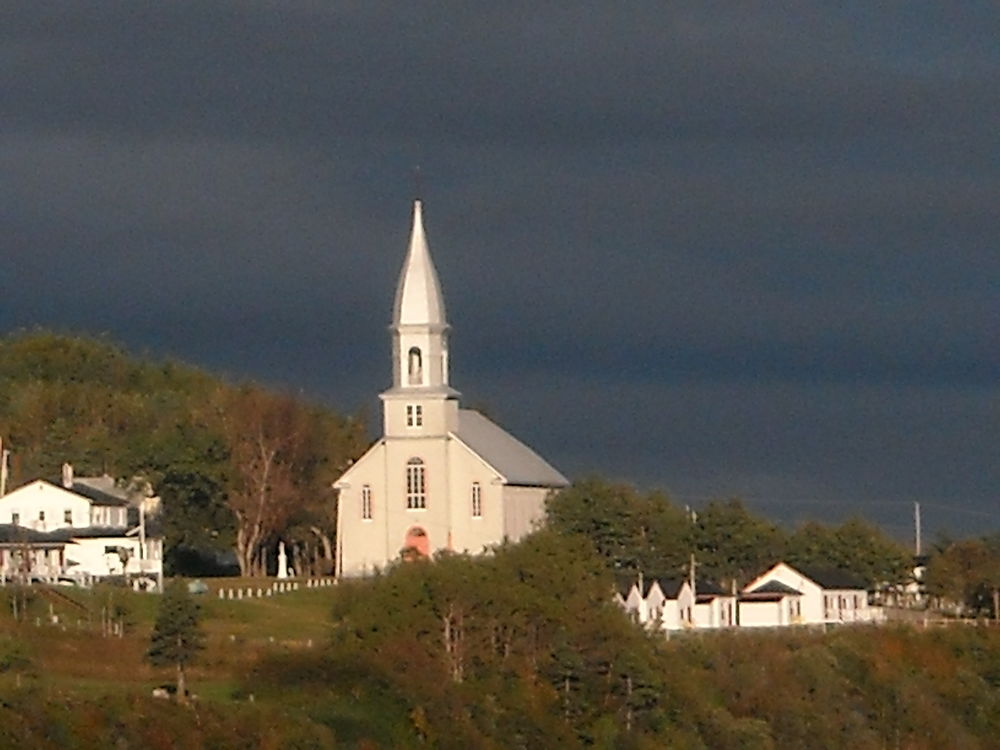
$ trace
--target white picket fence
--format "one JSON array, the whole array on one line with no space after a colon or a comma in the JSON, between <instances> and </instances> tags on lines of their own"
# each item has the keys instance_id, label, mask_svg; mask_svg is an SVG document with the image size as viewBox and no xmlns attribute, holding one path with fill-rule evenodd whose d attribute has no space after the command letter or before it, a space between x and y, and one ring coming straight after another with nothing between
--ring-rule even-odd
<instances>
[{"instance_id":1,"label":"white picket fence","mask_svg":"<svg viewBox=\"0 0 1000 750\"><path fill-rule=\"evenodd\" d=\"M336 580L331 578L311 578L304 581L274 581L267 587L240 587L220 588L217 595L219 599L228 600L237 600L269 597L299 590L302 585L306 588L323 588L336 585Z\"/></svg>"}]
</instances>

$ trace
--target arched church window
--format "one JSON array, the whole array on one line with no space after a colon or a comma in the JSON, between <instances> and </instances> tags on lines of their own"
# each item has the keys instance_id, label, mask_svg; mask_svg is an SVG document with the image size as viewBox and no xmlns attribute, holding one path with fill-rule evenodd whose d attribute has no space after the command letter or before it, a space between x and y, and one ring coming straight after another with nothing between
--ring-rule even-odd
<instances>
[{"instance_id":1,"label":"arched church window","mask_svg":"<svg viewBox=\"0 0 1000 750\"><path fill-rule=\"evenodd\" d=\"M408 381L410 385L417 385L422 384L423 380L422 373L422 357L421 350L417 347L411 347L408 353Z\"/></svg>"},{"instance_id":2,"label":"arched church window","mask_svg":"<svg viewBox=\"0 0 1000 750\"><path fill-rule=\"evenodd\" d=\"M407 509L422 509L426 508L426 479L424 462L419 458L411 458L407 463L406 472Z\"/></svg>"},{"instance_id":3,"label":"arched church window","mask_svg":"<svg viewBox=\"0 0 1000 750\"><path fill-rule=\"evenodd\" d=\"M481 486L479 482L473 482L471 492L471 512L472 516L477 518L482 516L482 497Z\"/></svg>"}]
</instances>

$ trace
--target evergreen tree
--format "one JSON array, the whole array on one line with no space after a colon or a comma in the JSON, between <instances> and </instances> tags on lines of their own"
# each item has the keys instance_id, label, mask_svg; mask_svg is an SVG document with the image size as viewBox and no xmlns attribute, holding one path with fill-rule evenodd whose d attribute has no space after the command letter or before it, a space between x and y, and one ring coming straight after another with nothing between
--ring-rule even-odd
<instances>
[{"instance_id":1,"label":"evergreen tree","mask_svg":"<svg viewBox=\"0 0 1000 750\"><path fill-rule=\"evenodd\" d=\"M146 657L149 662L155 666L175 666L177 671L177 699L182 702L186 700L186 666L192 662L203 647L203 634L200 627L200 616L199 605L190 595L183 581L175 579L167 586L161 601Z\"/></svg>"}]
</instances>

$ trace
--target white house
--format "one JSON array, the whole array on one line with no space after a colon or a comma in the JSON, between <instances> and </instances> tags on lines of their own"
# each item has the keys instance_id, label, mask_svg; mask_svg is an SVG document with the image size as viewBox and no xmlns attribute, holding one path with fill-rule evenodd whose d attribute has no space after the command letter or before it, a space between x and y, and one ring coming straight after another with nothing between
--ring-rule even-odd
<instances>
[{"instance_id":1,"label":"white house","mask_svg":"<svg viewBox=\"0 0 1000 750\"><path fill-rule=\"evenodd\" d=\"M802 624L802 602L803 596L801 592L779 581L771 580L761 585L752 591L745 591L740 594L738 601L738 626L743 627L781 627Z\"/></svg>"},{"instance_id":2,"label":"white house","mask_svg":"<svg viewBox=\"0 0 1000 750\"><path fill-rule=\"evenodd\" d=\"M545 498L551 490L568 485L566 478L528 447L477 411L460 408L458 392L449 385L448 325L442 293L425 236L420 200L414 206L411 238L395 295L392 326L392 387L382 393L384 436L338 479L337 576L367 575L397 559L405 549L409 554L430 555L439 550L477 553L506 539L515 542L543 520Z\"/></svg>"},{"instance_id":3,"label":"white house","mask_svg":"<svg viewBox=\"0 0 1000 750\"><path fill-rule=\"evenodd\" d=\"M800 594L800 610L795 621L807 624L820 624L872 622L880 619L880 610L869 605L867 590L863 583L844 571L806 568L799 570L781 561L751 582L744 588L741 598L741 624L743 624L743 613L742 602L747 595L778 590L777 583Z\"/></svg>"},{"instance_id":4,"label":"white house","mask_svg":"<svg viewBox=\"0 0 1000 750\"><path fill-rule=\"evenodd\" d=\"M696 598L692 591L689 580L685 578L637 580L633 582L619 581L617 600L620 606L637 622L652 630L673 631L696 627Z\"/></svg>"},{"instance_id":5,"label":"white house","mask_svg":"<svg viewBox=\"0 0 1000 750\"><path fill-rule=\"evenodd\" d=\"M55 580L68 578L79 581L125 574L154 581L162 575L162 539L145 535L145 524L130 524L130 509L138 517L139 511L131 506L127 494L109 477L73 477L72 467L64 465L62 487L43 480L36 480L0 497L0 579Z\"/></svg>"},{"instance_id":6,"label":"white house","mask_svg":"<svg viewBox=\"0 0 1000 750\"><path fill-rule=\"evenodd\" d=\"M695 603L693 609L693 625L697 628L718 628L731 627L737 624L737 597L733 594L725 592L720 588L710 582L698 581L695 593Z\"/></svg>"}]
</instances>

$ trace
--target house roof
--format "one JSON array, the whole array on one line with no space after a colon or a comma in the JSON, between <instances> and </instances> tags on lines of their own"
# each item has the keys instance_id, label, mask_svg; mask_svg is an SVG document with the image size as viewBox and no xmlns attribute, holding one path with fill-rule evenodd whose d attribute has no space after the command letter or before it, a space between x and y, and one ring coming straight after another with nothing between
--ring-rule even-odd
<instances>
[{"instance_id":1,"label":"house roof","mask_svg":"<svg viewBox=\"0 0 1000 750\"><path fill-rule=\"evenodd\" d=\"M454 435L495 469L509 485L558 488L568 486L569 482L564 476L530 448L477 411L460 408L458 429Z\"/></svg>"},{"instance_id":2,"label":"house roof","mask_svg":"<svg viewBox=\"0 0 1000 750\"><path fill-rule=\"evenodd\" d=\"M108 538L120 538L126 536L126 529L122 527L84 527L80 528L64 527L50 531L44 532L13 524L0 524L0 544L64 544L77 539Z\"/></svg>"},{"instance_id":3,"label":"house roof","mask_svg":"<svg viewBox=\"0 0 1000 750\"><path fill-rule=\"evenodd\" d=\"M52 541L51 536L44 532L37 531L33 529L15 524L0 524L0 543L10 544L25 543L36 543Z\"/></svg>"},{"instance_id":4,"label":"house roof","mask_svg":"<svg viewBox=\"0 0 1000 750\"><path fill-rule=\"evenodd\" d=\"M833 568L803 567L795 566L801 573L825 589L867 589L865 583L847 571Z\"/></svg>"},{"instance_id":5,"label":"house roof","mask_svg":"<svg viewBox=\"0 0 1000 750\"><path fill-rule=\"evenodd\" d=\"M638 583L638 579L634 572L619 572L614 575L615 583L615 590L621 595L623 599L627 598L633 586ZM644 597L647 592L640 592Z\"/></svg>"},{"instance_id":6,"label":"house roof","mask_svg":"<svg viewBox=\"0 0 1000 750\"><path fill-rule=\"evenodd\" d=\"M72 486L67 489L86 498L99 505L120 507L130 505L127 497L123 491L117 487L112 477L79 477L74 479Z\"/></svg>"},{"instance_id":7,"label":"house roof","mask_svg":"<svg viewBox=\"0 0 1000 750\"><path fill-rule=\"evenodd\" d=\"M801 595L801 592L777 580L773 580L749 592L747 592L743 595L767 594L784 596L787 595Z\"/></svg>"},{"instance_id":8,"label":"house roof","mask_svg":"<svg viewBox=\"0 0 1000 750\"><path fill-rule=\"evenodd\" d=\"M48 534L48 538L61 540L72 541L76 539L111 538L119 538L127 536L127 529L124 527L89 527L77 528L65 527L53 531Z\"/></svg>"},{"instance_id":9,"label":"house roof","mask_svg":"<svg viewBox=\"0 0 1000 750\"><path fill-rule=\"evenodd\" d=\"M696 592L699 597L703 595L710 596L724 596L729 594L729 592L725 591L713 581L698 579L696 585Z\"/></svg>"},{"instance_id":10,"label":"house roof","mask_svg":"<svg viewBox=\"0 0 1000 750\"><path fill-rule=\"evenodd\" d=\"M683 585L687 582L687 578L662 578L656 579L665 597L669 599L676 599L678 596Z\"/></svg>"}]
</instances>

